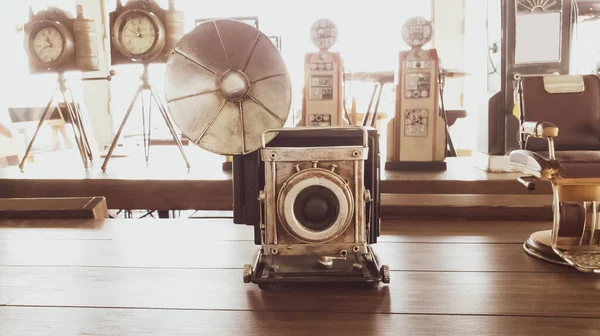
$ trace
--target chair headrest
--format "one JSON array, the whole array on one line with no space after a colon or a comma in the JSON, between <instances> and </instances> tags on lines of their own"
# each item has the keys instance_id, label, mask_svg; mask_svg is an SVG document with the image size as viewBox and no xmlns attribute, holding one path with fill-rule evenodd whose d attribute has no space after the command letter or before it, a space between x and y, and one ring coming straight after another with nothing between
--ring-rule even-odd
<instances>
[{"instance_id":1,"label":"chair headrest","mask_svg":"<svg viewBox=\"0 0 600 336\"><path fill-rule=\"evenodd\" d=\"M579 93L585 90L584 78L580 75L550 75L543 77L544 87L545 91L551 94L562 93Z\"/></svg>"}]
</instances>

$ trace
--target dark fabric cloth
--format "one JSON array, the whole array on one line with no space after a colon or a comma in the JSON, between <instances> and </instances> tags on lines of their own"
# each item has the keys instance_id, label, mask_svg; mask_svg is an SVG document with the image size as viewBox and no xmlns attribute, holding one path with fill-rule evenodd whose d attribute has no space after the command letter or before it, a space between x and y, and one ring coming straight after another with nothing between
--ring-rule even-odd
<instances>
[{"instance_id":1,"label":"dark fabric cloth","mask_svg":"<svg viewBox=\"0 0 600 336\"><path fill-rule=\"evenodd\" d=\"M584 206L580 203L560 203L560 220L559 237L580 237L584 229L585 223L585 219L586 215Z\"/></svg>"}]
</instances>

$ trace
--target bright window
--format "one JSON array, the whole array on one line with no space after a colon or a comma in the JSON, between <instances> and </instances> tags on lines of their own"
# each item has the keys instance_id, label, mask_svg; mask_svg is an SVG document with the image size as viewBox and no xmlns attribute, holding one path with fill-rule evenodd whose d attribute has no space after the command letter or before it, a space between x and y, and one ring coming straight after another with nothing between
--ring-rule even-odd
<instances>
[{"instance_id":1,"label":"bright window","mask_svg":"<svg viewBox=\"0 0 600 336\"><path fill-rule=\"evenodd\" d=\"M291 77L294 94L293 109L296 113L301 107L301 92L303 85L304 68L303 64L305 52L316 51L309 37L310 28L313 22L322 17L332 19L339 28L339 40L332 50L341 52L347 69L354 71L372 71L393 70L396 66L398 50L406 48L400 36L401 27L409 17L418 15L430 19L431 8L430 1L396 0L373 0L368 3L357 1L310 0L294 1L258 0L254 1L238 0L213 1L209 5L200 1L176 1L177 9L185 12L186 30L194 29L196 19L257 16L259 20L259 29L269 36L282 36L282 54ZM116 124L120 121L139 83L137 77L141 72L141 66L122 66L117 70L122 74L113 80L113 113ZM359 97L357 110L364 111L371 94L372 86L355 83L352 88L352 94ZM163 78L164 66L156 65L150 68L151 83L162 93L164 85ZM379 108L388 114L393 113L393 101L392 86L388 85ZM141 134L141 120L138 113L132 115L124 134ZM157 116L151 122L165 134L163 123ZM114 8L115 1L111 0L108 5L109 10ZM168 1L163 0L158 2L166 9Z\"/></svg>"}]
</instances>

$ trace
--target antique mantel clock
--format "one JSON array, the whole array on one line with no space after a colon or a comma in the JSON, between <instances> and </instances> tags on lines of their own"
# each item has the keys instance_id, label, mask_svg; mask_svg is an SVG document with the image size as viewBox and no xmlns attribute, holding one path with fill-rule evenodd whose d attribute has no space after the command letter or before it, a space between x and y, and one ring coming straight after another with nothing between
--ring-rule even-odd
<instances>
[{"instance_id":1,"label":"antique mantel clock","mask_svg":"<svg viewBox=\"0 0 600 336\"><path fill-rule=\"evenodd\" d=\"M45 68L50 68L58 66L71 58L74 52L74 40L73 36L63 23L56 21L48 21L45 20L36 22L36 27L29 32L27 49L31 56L32 61Z\"/></svg>"},{"instance_id":2,"label":"antique mantel clock","mask_svg":"<svg viewBox=\"0 0 600 336\"><path fill-rule=\"evenodd\" d=\"M164 63L175 44L183 34L183 13L174 9L173 1L170 1L169 9L164 9L154 0L130 0L125 5L119 0L114 11L110 13L111 51L112 64L151 63Z\"/></svg>"},{"instance_id":3,"label":"antique mantel clock","mask_svg":"<svg viewBox=\"0 0 600 336\"><path fill-rule=\"evenodd\" d=\"M72 70L79 70L76 55L76 37L84 36L76 28L76 20L86 21L82 16L75 18L69 15L66 11L54 7L50 7L34 14L30 7L29 21L24 26L24 46L29 62L30 73L60 72ZM81 44L90 44L91 37L95 38L95 35L85 37L85 41L81 39ZM87 70L85 66L80 70Z\"/></svg>"}]
</instances>

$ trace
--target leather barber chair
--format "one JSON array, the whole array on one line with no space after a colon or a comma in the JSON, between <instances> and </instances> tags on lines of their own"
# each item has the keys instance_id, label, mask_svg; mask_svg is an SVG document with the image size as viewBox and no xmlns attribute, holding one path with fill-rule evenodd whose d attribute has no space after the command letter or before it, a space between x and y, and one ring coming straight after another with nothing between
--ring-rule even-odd
<instances>
[{"instance_id":1,"label":"leather barber chair","mask_svg":"<svg viewBox=\"0 0 600 336\"><path fill-rule=\"evenodd\" d=\"M600 227L599 223L600 181L600 77L593 75L546 75L521 78L518 85L518 105L520 110L521 130L521 149L510 153L511 169L524 174L519 180L531 190L535 189L535 182L542 180L548 181L552 184L554 217L552 230L533 233L524 246L525 251L532 256L551 262L574 266L578 271L600 273Z\"/></svg>"}]
</instances>

